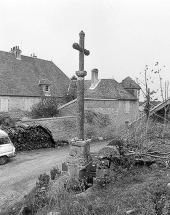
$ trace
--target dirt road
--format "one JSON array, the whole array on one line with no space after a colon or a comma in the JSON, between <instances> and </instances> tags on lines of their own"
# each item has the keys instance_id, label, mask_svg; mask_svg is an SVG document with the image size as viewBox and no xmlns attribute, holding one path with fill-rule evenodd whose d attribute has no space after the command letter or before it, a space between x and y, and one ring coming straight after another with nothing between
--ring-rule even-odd
<instances>
[{"instance_id":1,"label":"dirt road","mask_svg":"<svg viewBox=\"0 0 170 215\"><path fill-rule=\"evenodd\" d=\"M23 152L19 153L16 157L10 159L8 163L0 166L0 209L2 209L8 205L10 205L19 200L23 198L34 186L37 180L39 175L45 173L49 174L51 168L57 165L61 169L61 163L65 161L68 155L68 145L67 147L52 149L45 149L37 150L29 152ZM90 152L96 152L104 146L108 144L109 140L105 141L100 141L91 143Z\"/></svg>"}]
</instances>

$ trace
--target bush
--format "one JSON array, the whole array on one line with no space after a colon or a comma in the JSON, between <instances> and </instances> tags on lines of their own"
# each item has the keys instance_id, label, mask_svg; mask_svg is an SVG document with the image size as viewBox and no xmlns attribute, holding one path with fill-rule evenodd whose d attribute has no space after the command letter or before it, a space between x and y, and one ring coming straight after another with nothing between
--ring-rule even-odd
<instances>
[{"instance_id":1,"label":"bush","mask_svg":"<svg viewBox=\"0 0 170 215\"><path fill-rule=\"evenodd\" d=\"M33 106L31 112L30 111L30 116L35 119L40 118L53 117L58 115L59 114L58 107L58 103L56 98L55 98L49 97L51 98L42 98L41 101Z\"/></svg>"},{"instance_id":2,"label":"bush","mask_svg":"<svg viewBox=\"0 0 170 215\"><path fill-rule=\"evenodd\" d=\"M105 127L111 124L110 117L109 119L109 115L95 111L91 110L85 110L85 121L87 124L94 125L100 127Z\"/></svg>"},{"instance_id":3,"label":"bush","mask_svg":"<svg viewBox=\"0 0 170 215\"><path fill-rule=\"evenodd\" d=\"M3 126L8 126L12 127L15 126L15 121L9 114L5 112L1 112L0 115L0 125Z\"/></svg>"},{"instance_id":4,"label":"bush","mask_svg":"<svg viewBox=\"0 0 170 215\"><path fill-rule=\"evenodd\" d=\"M6 126L2 126L2 129L7 132L11 140L16 148L16 151L20 151L31 150L42 148L50 148L55 146L55 142L53 138L50 130L40 125L32 125L28 126L20 125L21 126L10 127Z\"/></svg>"},{"instance_id":5,"label":"bush","mask_svg":"<svg viewBox=\"0 0 170 215\"><path fill-rule=\"evenodd\" d=\"M90 125L88 123L85 127L84 132L85 130L85 137L89 139L94 139L96 136L95 126L94 125Z\"/></svg>"},{"instance_id":6,"label":"bush","mask_svg":"<svg viewBox=\"0 0 170 215\"><path fill-rule=\"evenodd\" d=\"M53 180L57 177L61 175L61 171L59 170L58 166L54 167L50 170L51 181L52 180Z\"/></svg>"}]
</instances>

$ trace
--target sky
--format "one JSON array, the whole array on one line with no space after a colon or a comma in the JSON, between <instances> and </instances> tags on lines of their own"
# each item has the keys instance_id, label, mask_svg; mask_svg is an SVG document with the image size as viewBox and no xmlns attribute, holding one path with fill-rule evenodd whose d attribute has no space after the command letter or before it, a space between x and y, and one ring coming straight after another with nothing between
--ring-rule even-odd
<instances>
[{"instance_id":1,"label":"sky","mask_svg":"<svg viewBox=\"0 0 170 215\"><path fill-rule=\"evenodd\" d=\"M90 55L85 57L85 71L87 71L86 79L91 79L91 70L95 68L99 69L99 78L109 79L113 78L117 81L120 82L129 75L134 80L139 79L142 83L145 66L148 65L148 75L152 83L148 86L154 90L159 89L158 93L154 96L161 100L160 93L160 80L158 74L150 73L151 70L155 71L159 68L163 89L166 81L170 80L170 0L0 0L0 51L8 51L15 46L19 46L22 51L22 55L29 56L34 53L38 58L53 61L70 79L79 68L79 56L78 51L72 48L72 43L79 43L79 34L82 29L85 34L85 48L90 51ZM157 67L155 62L159 62Z\"/></svg>"}]
</instances>

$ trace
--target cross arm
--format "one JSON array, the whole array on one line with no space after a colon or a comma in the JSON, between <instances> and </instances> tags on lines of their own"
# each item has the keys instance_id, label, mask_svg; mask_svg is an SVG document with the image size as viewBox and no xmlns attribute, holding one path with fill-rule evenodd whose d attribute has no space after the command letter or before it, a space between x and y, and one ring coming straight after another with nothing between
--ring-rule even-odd
<instances>
[{"instance_id":1,"label":"cross arm","mask_svg":"<svg viewBox=\"0 0 170 215\"><path fill-rule=\"evenodd\" d=\"M91 53L87 50L82 48L78 43L74 43L72 47L77 50L81 52L85 52L83 53L87 56Z\"/></svg>"}]
</instances>

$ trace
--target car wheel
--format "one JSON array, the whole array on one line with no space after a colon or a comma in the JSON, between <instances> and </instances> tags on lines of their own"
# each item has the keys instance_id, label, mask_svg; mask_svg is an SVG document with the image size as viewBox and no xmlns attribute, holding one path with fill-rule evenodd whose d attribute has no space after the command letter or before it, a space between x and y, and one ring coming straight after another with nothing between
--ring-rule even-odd
<instances>
[{"instance_id":1,"label":"car wheel","mask_svg":"<svg viewBox=\"0 0 170 215\"><path fill-rule=\"evenodd\" d=\"M2 165L6 163L8 159L7 156L3 156L1 157L0 158L0 165Z\"/></svg>"}]
</instances>

